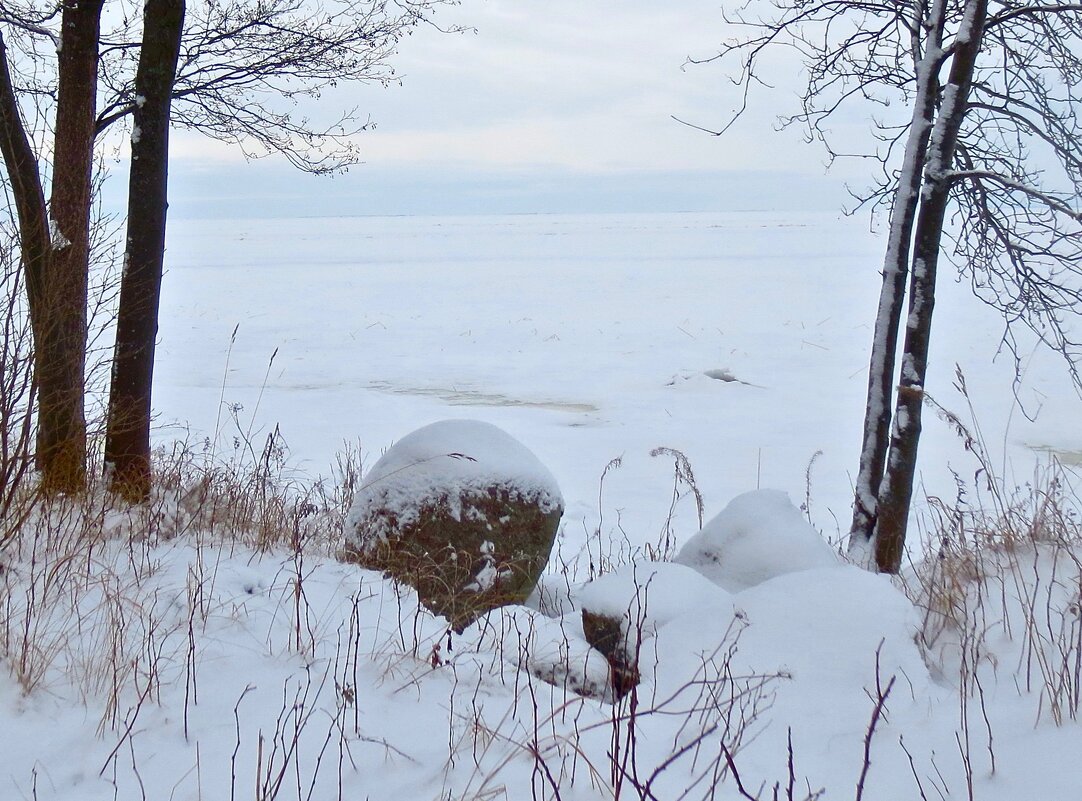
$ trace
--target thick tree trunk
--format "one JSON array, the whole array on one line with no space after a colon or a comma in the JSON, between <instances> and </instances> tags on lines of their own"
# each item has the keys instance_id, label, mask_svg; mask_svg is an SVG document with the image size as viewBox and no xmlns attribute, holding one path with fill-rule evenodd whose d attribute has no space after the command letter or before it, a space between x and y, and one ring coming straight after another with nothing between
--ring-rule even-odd
<instances>
[{"instance_id":1,"label":"thick tree trunk","mask_svg":"<svg viewBox=\"0 0 1082 801\"><path fill-rule=\"evenodd\" d=\"M856 486L848 554L855 561L871 568L871 542L877 516L877 496L884 472L889 444L896 355L914 224L930 135L932 130L939 87L939 70L943 59L942 42L945 8L945 0L938 0L931 11L923 53L916 66L915 103L899 182L893 200L889 235L882 273L883 280L873 335L861 456Z\"/></svg>"},{"instance_id":2,"label":"thick tree trunk","mask_svg":"<svg viewBox=\"0 0 1082 801\"><path fill-rule=\"evenodd\" d=\"M880 488L874 541L876 566L880 572L896 573L901 566L915 474L928 358L937 266L942 240L943 227L951 186L950 169L954 161L959 132L964 116L975 65L980 48L988 0L968 0L952 59L950 75L942 97L940 111L932 134L914 246L910 300L897 404L886 472Z\"/></svg>"},{"instance_id":3,"label":"thick tree trunk","mask_svg":"<svg viewBox=\"0 0 1082 801\"><path fill-rule=\"evenodd\" d=\"M89 234L100 20L104 0L64 0L58 61L58 81L50 213L51 253L39 311L40 323L35 325L38 390L38 463L45 492L75 493L86 488L86 423L84 414L87 286L89 254Z\"/></svg>"},{"instance_id":4,"label":"thick tree trunk","mask_svg":"<svg viewBox=\"0 0 1082 801\"><path fill-rule=\"evenodd\" d=\"M171 96L177 66L185 9L184 0L147 0L144 13L144 34L135 83L136 95L131 146L127 234L108 415L105 458L111 489L133 502L145 500L150 490L150 447L151 393L166 231L169 127Z\"/></svg>"}]
</instances>

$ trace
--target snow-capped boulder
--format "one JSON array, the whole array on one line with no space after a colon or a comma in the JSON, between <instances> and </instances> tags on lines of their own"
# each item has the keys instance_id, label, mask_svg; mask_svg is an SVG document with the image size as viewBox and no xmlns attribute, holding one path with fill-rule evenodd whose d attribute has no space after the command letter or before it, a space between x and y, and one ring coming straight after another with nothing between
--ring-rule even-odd
<instances>
[{"instance_id":1,"label":"snow-capped boulder","mask_svg":"<svg viewBox=\"0 0 1082 801\"><path fill-rule=\"evenodd\" d=\"M748 492L735 498L679 551L674 561L692 568L726 590L736 593L779 575L816 568L836 566L840 561L837 555L792 503L785 492L767 489Z\"/></svg>"},{"instance_id":2,"label":"snow-capped boulder","mask_svg":"<svg viewBox=\"0 0 1082 801\"><path fill-rule=\"evenodd\" d=\"M689 567L667 562L644 561L625 565L575 590L574 599L582 613L582 627L587 642L606 656L611 666L614 694L619 698L639 682L639 661L643 642L653 637L658 629L673 619L694 609L725 603L731 595Z\"/></svg>"},{"instance_id":3,"label":"snow-capped boulder","mask_svg":"<svg viewBox=\"0 0 1082 801\"><path fill-rule=\"evenodd\" d=\"M346 520L345 558L382 571L414 587L425 607L445 616L458 631L481 614L501 605L521 603L529 596L547 562L563 510L563 499L553 476L525 446L492 424L467 420L448 420L430 424L404 437L385 453L366 475Z\"/></svg>"}]
</instances>

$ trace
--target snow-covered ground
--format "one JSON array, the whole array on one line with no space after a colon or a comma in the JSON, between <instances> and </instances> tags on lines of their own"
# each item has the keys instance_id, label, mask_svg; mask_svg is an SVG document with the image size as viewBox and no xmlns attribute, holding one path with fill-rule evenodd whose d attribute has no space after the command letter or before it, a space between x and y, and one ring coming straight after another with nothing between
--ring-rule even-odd
<instances>
[{"instance_id":1,"label":"snow-covered ground","mask_svg":"<svg viewBox=\"0 0 1082 801\"><path fill-rule=\"evenodd\" d=\"M179 221L171 228L156 381L162 439L178 435L173 420L195 428L195 442L218 429L226 449L237 432L218 403L241 404L241 434L280 427L296 463L312 474L326 473L343 442L360 443L370 465L389 444L425 424L447 417L477 418L497 424L527 445L556 476L567 503L564 530L575 545L597 526L599 478L611 459L623 456L622 467L606 476L603 506L634 543L657 539L668 513L673 460L649 455L657 447L676 448L688 457L710 516L741 492L760 487L783 489L801 504L810 496L811 520L832 539L848 528L882 248L865 221L830 213L759 212L645 215L347 218ZM1079 403L1057 358L1040 352L1030 358L1022 397L1033 424L1013 405L1010 355L995 360L1002 324L945 271L937 308L928 390L941 404L968 419L965 402L952 388L956 363L963 369L982 429L1021 483L1029 477L1032 446L1082 451L1082 430L1063 422L1077 417ZM929 494L955 495L948 465L967 475L976 468L949 427L929 412L922 441L921 477ZM698 528L693 515L683 518L683 538Z\"/></svg>"},{"instance_id":2,"label":"snow-covered ground","mask_svg":"<svg viewBox=\"0 0 1082 801\"><path fill-rule=\"evenodd\" d=\"M301 470L325 475L342 443L359 441L369 467L387 445L435 419L464 416L500 425L537 455L557 481L567 506L559 544L562 563L578 561L578 577L550 576L548 602L494 612L455 637L404 588L333 557L334 542L258 551L256 534L198 534L204 520L167 497L147 514L94 511L89 520L113 534L152 531L150 537L91 539L37 516L5 564L1 646L10 670L0 672L0 799L148 799L567 799L794 798L919 799L1071 799L1080 793L1082 631L1078 542L1060 542L1043 527L951 554L916 605L891 581L839 563L814 538L835 539L846 526L863 404L867 346L877 287L878 244L860 222L827 214L747 213L605 217L361 218L178 222L171 232L156 390L163 442L186 428L194 449L217 435L219 452L261 443L277 425ZM950 384L960 363L994 460L1011 481L1031 478L1035 448L1082 451L1075 397L1054 359L1033 356L1021 395L1033 422L1013 407L1009 359L993 363L999 331L996 319L947 282L939 305L930 390L944 406L969 414ZM584 641L577 606L629 612L642 684L616 705L601 691L608 670ZM947 424L928 414L921 463L925 491L954 498L952 467L968 479L978 467ZM675 564L625 563L643 545L671 555L690 542ZM780 490L808 511L814 529L774 491L736 498L758 487ZM607 581L582 590L590 565L616 568ZM687 465L702 496L703 536Z\"/></svg>"}]
</instances>

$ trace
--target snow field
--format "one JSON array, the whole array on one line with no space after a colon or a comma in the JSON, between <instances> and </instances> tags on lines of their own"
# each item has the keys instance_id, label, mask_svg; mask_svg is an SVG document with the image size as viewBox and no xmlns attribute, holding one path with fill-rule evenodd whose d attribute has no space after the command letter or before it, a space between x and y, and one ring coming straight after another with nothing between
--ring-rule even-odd
<instances>
[{"instance_id":1,"label":"snow field","mask_svg":"<svg viewBox=\"0 0 1082 801\"><path fill-rule=\"evenodd\" d=\"M0 771L11 797L70 799L247 798L730 798L737 792L735 775L753 797L770 798L776 781L785 797L791 764L798 799L825 788L829 796L850 796L865 771L862 798L968 797L1007 801L1027 786L1036 798L1069 798L1079 782L1070 757L1082 742L1079 726L1079 532L1062 519L1022 530L1012 539L985 537L982 549L962 548L910 577L915 604L888 579L845 565L819 567L814 558L732 593L683 565L665 562L628 564L585 585L568 577L567 603L625 613L635 622L641 686L618 704L579 696L608 682L607 665L584 641L578 614L566 607L548 616L520 606L494 611L459 635L449 637L446 622L419 607L412 591L328 555L329 532L311 532L308 550L255 549L253 535L185 531L161 514L106 512L110 535L143 530L147 537L88 540L70 509L67 528L39 519L6 570L2 640L11 672L0 679L0 713L9 736ZM778 521L779 497L764 490L733 504L747 517ZM734 556L731 570L745 577L761 567L761 552ZM772 543L806 536L799 519L767 540Z\"/></svg>"},{"instance_id":2,"label":"snow field","mask_svg":"<svg viewBox=\"0 0 1082 801\"><path fill-rule=\"evenodd\" d=\"M906 597L894 583L844 565L785 563L798 541L815 554L807 525L760 533L716 586L663 559L719 534L701 523L750 490L774 486L795 502L829 541L847 528L880 247L855 221L750 213L726 215L215 221L174 226L163 308L156 404L200 441L245 461L280 423L285 444L308 476L216 477L203 489L187 479L144 518L98 506L30 520L19 552L4 561L0 643L9 672L0 675L0 797L68 800L192 799L725 799L742 797L792 798L935 799L1070 799L1079 789L1079 539L1074 517L1000 503L988 526L952 531L952 551L911 573ZM343 443L360 441L365 465L410 431L449 415L482 419L507 430L535 453L561 486L567 507L556 554L533 607L498 610L448 642L445 622L421 609L410 591L333 558L348 491L313 494L311 514L277 504L276 487L325 472ZM1009 487L1031 476L1034 446L1079 451L1074 409L1058 364L1034 355L1020 397L1038 417L1024 421L1008 394L1010 365L993 361L999 328L958 288L945 283L928 390L949 409L967 409L950 387L955 361L964 367L974 408L995 452L977 465L948 424L928 414L920 464L924 491L952 507L954 477L993 467ZM607 670L583 641L576 604L580 597L634 619L642 685L617 705L573 692L601 684ZM753 503L741 520L778 520L777 505ZM1038 483L1033 498L1067 498Z\"/></svg>"},{"instance_id":3,"label":"snow field","mask_svg":"<svg viewBox=\"0 0 1082 801\"><path fill-rule=\"evenodd\" d=\"M740 493L766 486L785 490L829 539L848 531L882 247L863 219L839 219L835 213L748 213L688 214L178 221L169 236L170 272L165 278L155 402L162 411L160 439L211 437L225 451L239 432L258 441L279 423L292 462L312 476L326 473L343 444L359 444L367 467L392 443L428 423L450 417L477 418L499 426L531 449L555 477L564 494L566 551L578 550L604 517L605 536L653 543L666 526L673 462L649 454L661 445L684 452L694 470L709 517ZM943 272L928 390L941 404L968 417L966 402L952 388L956 362L965 370L977 417L998 450L997 464L1022 482L1029 476L1034 446L1082 451L1082 440L1061 422L1075 414L1076 399L1058 361L1038 351L1029 356L1020 398L1036 421L1025 420L1010 395L1011 360L997 355L1000 322ZM951 429L928 410L918 476L927 494L953 497L954 481L949 468L971 474L972 461ZM687 501L676 510L675 526L694 534L696 515ZM599 505L598 478L613 458L623 456L620 469L609 471ZM237 426L219 405L239 405Z\"/></svg>"}]
</instances>

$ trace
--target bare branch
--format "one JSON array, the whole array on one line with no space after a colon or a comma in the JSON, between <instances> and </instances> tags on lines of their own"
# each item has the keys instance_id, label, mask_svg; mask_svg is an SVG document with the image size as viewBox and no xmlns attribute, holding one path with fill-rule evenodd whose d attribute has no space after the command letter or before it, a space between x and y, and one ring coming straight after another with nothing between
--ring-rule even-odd
<instances>
[{"instance_id":1,"label":"bare branch","mask_svg":"<svg viewBox=\"0 0 1082 801\"><path fill-rule=\"evenodd\" d=\"M455 0L420 0L386 3L373 0L332 0L316 5L294 0L235 0L200 5L189 12L173 94L173 123L238 146L252 159L277 152L303 171L318 173L340 171L360 158L352 137L370 127L370 119L349 108L330 121L318 121L317 101L344 83L370 83L386 87L400 79L390 62L401 40L420 24L428 22L436 8ZM102 57L108 65L103 71L104 99L96 124L99 133L128 117L136 106L130 78L139 51L131 46L135 33L122 29L111 33ZM302 113L310 105L312 116Z\"/></svg>"},{"instance_id":2,"label":"bare branch","mask_svg":"<svg viewBox=\"0 0 1082 801\"><path fill-rule=\"evenodd\" d=\"M1010 179L999 173L981 170L956 170L946 174L945 179L952 182L968 180L992 181L1014 192L1020 193L1047 206L1051 209L1076 221L1082 222L1082 212L1074 210L1062 200L1048 193L1031 186Z\"/></svg>"}]
</instances>

